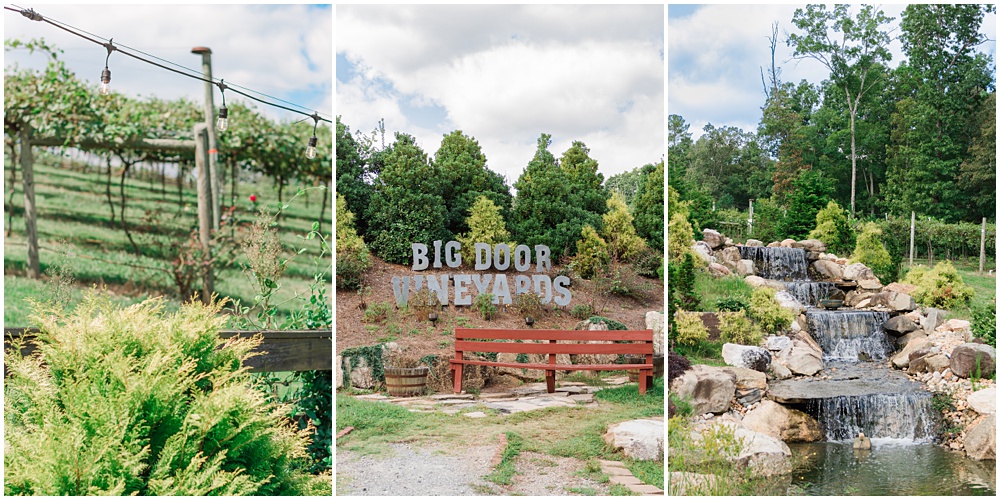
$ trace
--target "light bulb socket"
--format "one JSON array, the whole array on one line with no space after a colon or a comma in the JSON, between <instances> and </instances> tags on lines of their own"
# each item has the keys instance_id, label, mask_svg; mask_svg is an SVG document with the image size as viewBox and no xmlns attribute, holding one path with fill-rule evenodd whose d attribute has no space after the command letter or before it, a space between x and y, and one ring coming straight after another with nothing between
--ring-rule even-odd
<instances>
[{"instance_id":1,"label":"light bulb socket","mask_svg":"<svg viewBox=\"0 0 1000 500\"><path fill-rule=\"evenodd\" d=\"M102 71L101 76L101 81L104 83L110 83L111 79L111 71L107 68L109 67L105 67Z\"/></svg>"},{"instance_id":2,"label":"light bulb socket","mask_svg":"<svg viewBox=\"0 0 1000 500\"><path fill-rule=\"evenodd\" d=\"M309 140L308 143L308 147L310 147L315 148L315 147L317 143L317 138L316 136L312 136Z\"/></svg>"},{"instance_id":3,"label":"light bulb socket","mask_svg":"<svg viewBox=\"0 0 1000 500\"><path fill-rule=\"evenodd\" d=\"M226 106L222 105L219 110L218 114L218 118L221 119L227 119L228 117L228 110Z\"/></svg>"}]
</instances>

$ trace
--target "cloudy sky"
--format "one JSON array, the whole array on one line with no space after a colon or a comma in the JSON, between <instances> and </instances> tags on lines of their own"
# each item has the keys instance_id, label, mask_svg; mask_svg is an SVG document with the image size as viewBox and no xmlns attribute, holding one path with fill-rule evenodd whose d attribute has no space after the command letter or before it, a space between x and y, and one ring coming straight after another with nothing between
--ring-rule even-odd
<instances>
[{"instance_id":1,"label":"cloudy sky","mask_svg":"<svg viewBox=\"0 0 1000 500\"><path fill-rule=\"evenodd\" d=\"M443 135L457 129L477 139L485 153L489 167L513 183L533 156L540 133L552 135L551 151L558 157L577 139L586 143L605 177L661 160L664 150L664 9L662 5L622 6L466 6L336 6L337 113L351 129L369 133L380 118L384 118L389 142L393 131L409 132L430 156L439 148Z\"/></svg>"},{"instance_id":2,"label":"cloudy sky","mask_svg":"<svg viewBox=\"0 0 1000 500\"><path fill-rule=\"evenodd\" d=\"M202 56L190 53L193 47L206 46L212 49L213 76L306 107L332 119L333 39L332 31L333 15L331 6L275 5L114 5L95 6L18 3L22 8L33 8L42 15L85 31L200 72ZM47 23L31 21L17 13L4 10L4 37L24 40L41 38L65 51L61 57L79 77L93 82L96 90L107 53L103 47L72 35ZM112 53L109 63L112 90L132 95L151 95L166 99L185 97L202 102L205 84L141 62L119 53ZM5 67L15 62L24 67L44 68L47 59L39 53L30 56L24 49L4 53ZM262 106L257 108L273 117L298 120L302 116ZM241 99L238 95L227 92L227 103ZM222 103L217 90L214 96L216 107ZM234 126L238 117L230 116Z\"/></svg>"},{"instance_id":3,"label":"cloudy sky","mask_svg":"<svg viewBox=\"0 0 1000 500\"><path fill-rule=\"evenodd\" d=\"M765 99L760 71L770 65L769 37L775 20L779 23L779 41L774 61L781 70L782 81L799 82L802 78L816 84L829 76L828 70L813 60L791 61L793 50L784 43L787 33L795 30L792 20L795 9L805 5L783 5L669 5L668 10L668 114L680 114L691 125L689 129L695 139L701 135L704 124L736 126L744 130L755 131ZM981 50L996 55L996 14L988 14L982 30L993 42L982 45ZM903 5L882 5L883 12L896 19L891 23L894 38L899 35L898 24ZM894 56L889 66L896 67L904 58L899 41L895 39L890 47Z\"/></svg>"}]
</instances>

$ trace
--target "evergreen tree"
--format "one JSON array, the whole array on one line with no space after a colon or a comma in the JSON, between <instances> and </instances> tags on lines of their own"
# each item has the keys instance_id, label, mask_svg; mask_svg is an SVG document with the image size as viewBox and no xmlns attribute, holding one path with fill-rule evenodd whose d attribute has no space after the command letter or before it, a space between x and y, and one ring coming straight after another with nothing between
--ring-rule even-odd
<instances>
[{"instance_id":1,"label":"evergreen tree","mask_svg":"<svg viewBox=\"0 0 1000 500\"><path fill-rule=\"evenodd\" d=\"M481 195L469 209L465 225L469 228L468 232L458 236L457 240L461 243L463 262L471 264L474 260L474 243L486 243L492 245L510 242L510 235L506 227L500 208L488 197Z\"/></svg>"},{"instance_id":2,"label":"evergreen tree","mask_svg":"<svg viewBox=\"0 0 1000 500\"><path fill-rule=\"evenodd\" d=\"M603 226L601 234L607 243L607 251L611 258L631 261L647 248L643 239L638 236L633 225L633 217L629 212L623 197L616 192L607 202L607 212L603 217Z\"/></svg>"},{"instance_id":3,"label":"evergreen tree","mask_svg":"<svg viewBox=\"0 0 1000 500\"><path fill-rule=\"evenodd\" d=\"M502 211L504 217L508 216L512 201L511 195L502 175L492 171L486 165L487 160L479 144L474 138L464 135L459 129L443 137L440 147L435 154L434 164L442 177L443 182L441 195L444 201L447 218L444 226L451 234L455 235L469 231L466 222L470 208L480 196L485 196L493 201Z\"/></svg>"},{"instance_id":4,"label":"evergreen tree","mask_svg":"<svg viewBox=\"0 0 1000 500\"><path fill-rule=\"evenodd\" d=\"M787 212L780 226L780 231L784 237L798 240L805 239L816 224L816 215L829 201L832 190L831 182L819 171L814 169L808 169L801 172L793 184L793 190L789 197L789 203Z\"/></svg>"},{"instance_id":5,"label":"evergreen tree","mask_svg":"<svg viewBox=\"0 0 1000 500\"><path fill-rule=\"evenodd\" d=\"M664 247L664 231L665 227L664 210L664 164L661 160L645 178L636 197L634 220L635 227L637 234L645 239L650 248L656 249L659 253Z\"/></svg>"}]
</instances>

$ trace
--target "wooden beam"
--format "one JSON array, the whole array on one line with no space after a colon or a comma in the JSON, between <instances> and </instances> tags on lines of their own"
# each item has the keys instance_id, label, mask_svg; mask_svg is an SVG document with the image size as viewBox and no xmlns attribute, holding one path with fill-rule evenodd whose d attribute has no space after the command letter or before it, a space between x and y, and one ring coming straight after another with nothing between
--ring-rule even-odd
<instances>
[{"instance_id":1,"label":"wooden beam","mask_svg":"<svg viewBox=\"0 0 1000 500\"><path fill-rule=\"evenodd\" d=\"M33 159L32 150L33 140L31 136L31 127L30 123L24 123L20 130L20 160L22 172L26 238L28 248L27 263L28 278L37 279L41 276L40 269L39 254L37 234L37 210L35 202L35 193L33 175Z\"/></svg>"},{"instance_id":2,"label":"wooden beam","mask_svg":"<svg viewBox=\"0 0 1000 500\"><path fill-rule=\"evenodd\" d=\"M203 254L202 260L206 263L203 272L203 286L201 294L201 301L207 305L211 302L214 291L214 275L211 263L212 198L209 171L210 166L208 148L208 125L201 123L194 126L194 133L196 145L195 162L198 171L197 200L199 227L199 236Z\"/></svg>"},{"instance_id":3,"label":"wooden beam","mask_svg":"<svg viewBox=\"0 0 1000 500\"><path fill-rule=\"evenodd\" d=\"M263 336L263 342L254 352L263 353L247 360L246 365L250 367L251 372L268 372L317 370L326 371L332 370L332 330L278 331L252 331L224 330L219 333L220 339L227 339L235 336L250 337L258 333ZM21 351L22 356L31 355L36 349L35 345L37 329L15 328L4 328L4 345L5 351L12 347L12 341L19 340L24 341Z\"/></svg>"},{"instance_id":4,"label":"wooden beam","mask_svg":"<svg viewBox=\"0 0 1000 500\"><path fill-rule=\"evenodd\" d=\"M126 141L119 138L108 141L99 141L87 140L76 142L67 142L65 138L51 137L33 137L31 143L35 146L66 146L86 149L93 148L118 149L124 147L139 150L156 150L195 151L195 140L162 139L139 139Z\"/></svg>"}]
</instances>

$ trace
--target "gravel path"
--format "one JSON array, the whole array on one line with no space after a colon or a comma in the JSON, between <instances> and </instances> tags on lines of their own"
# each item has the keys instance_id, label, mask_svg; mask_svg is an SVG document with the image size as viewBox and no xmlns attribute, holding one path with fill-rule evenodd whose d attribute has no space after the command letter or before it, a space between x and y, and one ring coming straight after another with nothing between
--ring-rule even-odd
<instances>
[{"instance_id":1,"label":"gravel path","mask_svg":"<svg viewBox=\"0 0 1000 500\"><path fill-rule=\"evenodd\" d=\"M338 450L336 458L337 484L337 495L384 496L412 495L416 496L445 495L481 495L472 485L487 484L480 478L490 472L490 461L496 450L496 446L483 446L471 447L461 450L437 450L426 448L415 448L406 444L390 444L391 452L376 456L360 456L354 452Z\"/></svg>"},{"instance_id":2,"label":"gravel path","mask_svg":"<svg viewBox=\"0 0 1000 500\"><path fill-rule=\"evenodd\" d=\"M522 452L516 459L516 473L513 479L513 486L511 490L502 494L513 494L531 496L559 496L583 494L588 491L593 495L608 495L608 486L582 477L575 473L585 470L586 463L578 459L567 457L557 457L531 452ZM571 493L570 488L576 489Z\"/></svg>"}]
</instances>

